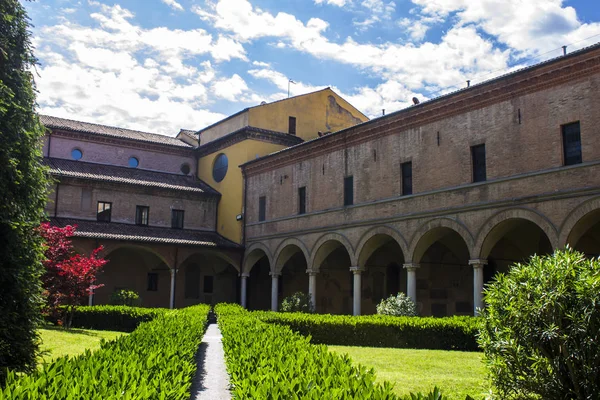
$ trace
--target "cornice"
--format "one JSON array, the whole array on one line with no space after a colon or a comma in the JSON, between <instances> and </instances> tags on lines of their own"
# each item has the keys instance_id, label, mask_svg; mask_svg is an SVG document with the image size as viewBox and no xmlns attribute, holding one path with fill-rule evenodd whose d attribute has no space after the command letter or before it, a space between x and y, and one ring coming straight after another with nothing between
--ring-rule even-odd
<instances>
[{"instance_id":1,"label":"cornice","mask_svg":"<svg viewBox=\"0 0 600 400\"><path fill-rule=\"evenodd\" d=\"M242 166L244 175L248 177L332 152L379 138L405 131L508 100L588 77L600 73L600 44L589 49L502 76L494 79L387 115L302 144L247 163Z\"/></svg>"},{"instance_id":2,"label":"cornice","mask_svg":"<svg viewBox=\"0 0 600 400\"><path fill-rule=\"evenodd\" d=\"M305 142L300 137L280 132L268 130L250 126L247 126L196 148L196 155L200 157L213 153L245 140L250 139L272 143L282 145L287 147L296 145Z\"/></svg>"},{"instance_id":3,"label":"cornice","mask_svg":"<svg viewBox=\"0 0 600 400\"><path fill-rule=\"evenodd\" d=\"M167 144L162 144L132 139L115 137L107 135L96 134L92 134L55 128L48 128L51 132L51 136L57 136L69 138L87 142L100 143L119 146L123 146L123 145L137 149L140 149L176 155L182 155L192 157L194 148L192 147L180 147Z\"/></svg>"}]
</instances>

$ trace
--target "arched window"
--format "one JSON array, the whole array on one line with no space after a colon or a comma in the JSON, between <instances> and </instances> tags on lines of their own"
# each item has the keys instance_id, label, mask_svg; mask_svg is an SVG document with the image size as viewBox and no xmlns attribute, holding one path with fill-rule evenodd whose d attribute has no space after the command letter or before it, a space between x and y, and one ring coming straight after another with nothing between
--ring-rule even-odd
<instances>
[{"instance_id":1,"label":"arched window","mask_svg":"<svg viewBox=\"0 0 600 400\"><path fill-rule=\"evenodd\" d=\"M213 179L217 182L221 182L224 178L227 172L228 168L228 160L226 154L220 153L216 158L213 167Z\"/></svg>"}]
</instances>

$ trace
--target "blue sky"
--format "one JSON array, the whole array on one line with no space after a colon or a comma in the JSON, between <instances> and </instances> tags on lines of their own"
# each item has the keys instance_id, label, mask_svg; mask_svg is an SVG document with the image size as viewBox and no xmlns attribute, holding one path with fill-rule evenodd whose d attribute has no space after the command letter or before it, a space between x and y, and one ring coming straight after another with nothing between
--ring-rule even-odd
<instances>
[{"instance_id":1,"label":"blue sky","mask_svg":"<svg viewBox=\"0 0 600 400\"><path fill-rule=\"evenodd\" d=\"M409 106L412 96L424 100L464 87L467 79L475 84L518 68L561 55L564 44L570 51L600 42L600 8L595 0L223 0L39 0L35 2L23 2L30 16L34 43L39 61L37 82L39 110L44 114L173 135L181 128L199 129L246 107L287 97L288 81L292 78L291 95L297 95L330 86L368 116L374 117Z\"/></svg>"}]
</instances>

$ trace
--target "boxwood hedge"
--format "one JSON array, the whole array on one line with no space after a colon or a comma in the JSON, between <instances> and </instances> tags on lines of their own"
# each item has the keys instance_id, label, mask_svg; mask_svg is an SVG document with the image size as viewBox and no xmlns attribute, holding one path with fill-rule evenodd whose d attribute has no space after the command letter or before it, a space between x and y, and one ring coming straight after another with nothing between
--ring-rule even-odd
<instances>
[{"instance_id":1,"label":"boxwood hedge","mask_svg":"<svg viewBox=\"0 0 600 400\"><path fill-rule=\"evenodd\" d=\"M160 308L147 308L124 306L88 306L76 308L73 318L72 327L100 330L107 330L127 332L131 332L136 329L139 324L143 322L147 322L152 320L168 311L168 309Z\"/></svg>"},{"instance_id":2,"label":"boxwood hedge","mask_svg":"<svg viewBox=\"0 0 600 400\"><path fill-rule=\"evenodd\" d=\"M375 376L373 370L353 366L349 357L328 352L327 347L322 345L311 345L308 339L292 331L289 327L263 322L253 313L249 313L239 306L219 304L215 308L223 338L223 343L233 398L238 399L263 399L267 400L284 399L397 399L389 382L384 385L375 384Z\"/></svg>"},{"instance_id":3,"label":"boxwood hedge","mask_svg":"<svg viewBox=\"0 0 600 400\"><path fill-rule=\"evenodd\" d=\"M0 399L63 399L67 400L84 399L96 400L105 399L169 399L176 400L189 398L191 384L196 368L195 355L205 330L209 305L199 305L184 309L160 312L153 321L141 323L135 331L114 341L102 343L100 350L93 353L89 351L74 358L64 357L29 375L21 377L14 373L9 373L5 387L0 392Z\"/></svg>"},{"instance_id":4,"label":"boxwood hedge","mask_svg":"<svg viewBox=\"0 0 600 400\"><path fill-rule=\"evenodd\" d=\"M257 317L265 322L288 326L296 332L312 338L311 342L317 344L376 347L429 349L475 351L479 349L476 339L481 320L475 317L459 316L445 318L423 317L401 317L377 315L365 316L347 316L292 313L256 312Z\"/></svg>"}]
</instances>

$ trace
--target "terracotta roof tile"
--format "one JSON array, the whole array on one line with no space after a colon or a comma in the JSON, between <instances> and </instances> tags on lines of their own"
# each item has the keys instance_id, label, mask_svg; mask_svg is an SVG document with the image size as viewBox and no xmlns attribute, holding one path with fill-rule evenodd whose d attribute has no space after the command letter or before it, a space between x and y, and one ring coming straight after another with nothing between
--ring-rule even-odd
<instances>
[{"instance_id":1,"label":"terracotta roof tile","mask_svg":"<svg viewBox=\"0 0 600 400\"><path fill-rule=\"evenodd\" d=\"M63 227L69 225L77 225L74 237L116 240L139 242L184 245L188 245L217 248L222 248L243 249L241 246L227 239L213 231L201 231L185 229L174 229L162 227L143 226L120 223L109 223L67 218L51 218L50 223L55 226Z\"/></svg>"},{"instance_id":2,"label":"terracotta roof tile","mask_svg":"<svg viewBox=\"0 0 600 400\"><path fill-rule=\"evenodd\" d=\"M148 187L210 195L219 195L219 193L201 180L190 176L143 170L139 169L116 166L90 163L78 161L54 158L44 158L44 163L49 166L51 174L58 177L67 177L107 182L119 183L138 186Z\"/></svg>"},{"instance_id":3,"label":"terracotta roof tile","mask_svg":"<svg viewBox=\"0 0 600 400\"><path fill-rule=\"evenodd\" d=\"M62 118L44 115L39 115L41 122L48 128L106 136L121 138L145 142L154 143L185 148L193 148L188 144L173 137L157 134L97 124L78 121Z\"/></svg>"}]
</instances>

